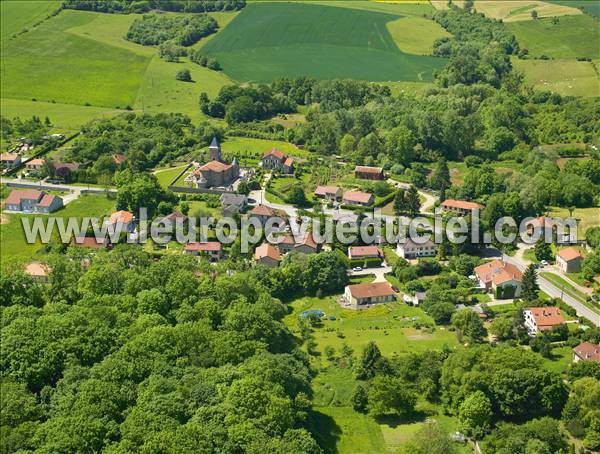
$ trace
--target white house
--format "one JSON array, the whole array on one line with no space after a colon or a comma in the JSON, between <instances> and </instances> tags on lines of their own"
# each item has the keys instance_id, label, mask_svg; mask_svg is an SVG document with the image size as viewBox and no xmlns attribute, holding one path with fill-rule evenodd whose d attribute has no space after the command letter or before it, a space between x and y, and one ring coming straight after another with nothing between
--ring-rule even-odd
<instances>
[{"instance_id":1,"label":"white house","mask_svg":"<svg viewBox=\"0 0 600 454\"><path fill-rule=\"evenodd\" d=\"M422 243L417 243L407 237L404 242L398 243L396 250L398 255L406 259L412 259L422 257L431 257L435 256L437 252L437 248L434 242L429 239Z\"/></svg>"}]
</instances>

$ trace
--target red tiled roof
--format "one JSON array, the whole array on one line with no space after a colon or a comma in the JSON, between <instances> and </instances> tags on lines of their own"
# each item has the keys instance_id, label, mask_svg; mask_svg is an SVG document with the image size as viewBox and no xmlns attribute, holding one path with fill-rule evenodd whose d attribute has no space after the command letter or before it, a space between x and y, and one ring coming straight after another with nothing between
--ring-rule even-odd
<instances>
[{"instance_id":1,"label":"red tiled roof","mask_svg":"<svg viewBox=\"0 0 600 454\"><path fill-rule=\"evenodd\" d=\"M377 246L371 245L369 246L353 246L349 248L349 253L352 258L369 257L382 257L384 252Z\"/></svg>"},{"instance_id":2,"label":"red tiled roof","mask_svg":"<svg viewBox=\"0 0 600 454\"><path fill-rule=\"evenodd\" d=\"M483 205L478 203L452 199L447 199L441 203L441 206L452 209L462 209L467 210L482 209L486 207Z\"/></svg>"},{"instance_id":3,"label":"red tiled roof","mask_svg":"<svg viewBox=\"0 0 600 454\"><path fill-rule=\"evenodd\" d=\"M554 227L555 224L552 218L544 216L540 216L540 217L534 219L528 222L527 224L534 227L539 227L550 228Z\"/></svg>"},{"instance_id":4,"label":"red tiled roof","mask_svg":"<svg viewBox=\"0 0 600 454\"><path fill-rule=\"evenodd\" d=\"M92 248L96 249L103 248L110 243L104 239L97 239L94 237L90 237L87 236L83 237L73 238L72 245L79 247Z\"/></svg>"},{"instance_id":5,"label":"red tiled roof","mask_svg":"<svg viewBox=\"0 0 600 454\"><path fill-rule=\"evenodd\" d=\"M366 204L370 202L372 198L372 194L359 191L348 191L343 194L343 201L346 202L357 203L361 203Z\"/></svg>"},{"instance_id":6,"label":"red tiled roof","mask_svg":"<svg viewBox=\"0 0 600 454\"><path fill-rule=\"evenodd\" d=\"M233 166L230 164L226 164L216 160L214 160L209 162L198 168L196 172L208 171L217 172L223 172L230 169Z\"/></svg>"},{"instance_id":7,"label":"red tiled roof","mask_svg":"<svg viewBox=\"0 0 600 454\"><path fill-rule=\"evenodd\" d=\"M51 270L51 268L47 265L35 262L32 262L25 267L25 273L31 276L36 277L44 277L48 275Z\"/></svg>"},{"instance_id":8,"label":"red tiled roof","mask_svg":"<svg viewBox=\"0 0 600 454\"><path fill-rule=\"evenodd\" d=\"M280 261L281 257L278 249L272 245L268 243L263 243L255 249L255 260L259 260L263 258L268 257L274 260Z\"/></svg>"},{"instance_id":9,"label":"red tiled roof","mask_svg":"<svg viewBox=\"0 0 600 454\"><path fill-rule=\"evenodd\" d=\"M301 245L304 245L316 250L319 246L310 232L306 232L304 236L301 240L297 241L295 237L291 234L286 235L281 243L291 245L295 245L293 246L297 247Z\"/></svg>"},{"instance_id":10,"label":"red tiled roof","mask_svg":"<svg viewBox=\"0 0 600 454\"><path fill-rule=\"evenodd\" d=\"M26 166L40 166L44 164L44 160L42 159L37 158L31 160L26 163Z\"/></svg>"},{"instance_id":11,"label":"red tiled roof","mask_svg":"<svg viewBox=\"0 0 600 454\"><path fill-rule=\"evenodd\" d=\"M264 205L260 205L255 206L250 212L251 215L264 216L274 216L274 211L270 208Z\"/></svg>"},{"instance_id":12,"label":"red tiled roof","mask_svg":"<svg viewBox=\"0 0 600 454\"><path fill-rule=\"evenodd\" d=\"M497 285L511 280L515 280L519 282L522 280L522 273L516 266L499 260L494 260L494 261L486 263L475 268L474 271L478 278L486 284L491 282Z\"/></svg>"},{"instance_id":13,"label":"red tiled roof","mask_svg":"<svg viewBox=\"0 0 600 454\"><path fill-rule=\"evenodd\" d=\"M293 159L292 157L288 157L285 159L284 166L291 167L293 164Z\"/></svg>"},{"instance_id":14,"label":"red tiled roof","mask_svg":"<svg viewBox=\"0 0 600 454\"><path fill-rule=\"evenodd\" d=\"M212 251L220 251L222 246L220 242L215 241L202 242L204 243L196 242L190 242L185 245L185 251L203 251L207 252Z\"/></svg>"},{"instance_id":15,"label":"red tiled roof","mask_svg":"<svg viewBox=\"0 0 600 454\"><path fill-rule=\"evenodd\" d=\"M46 194L42 191L31 189L26 189L24 190L13 190L6 199L5 202L7 204L20 204L22 200L33 200L38 201Z\"/></svg>"},{"instance_id":16,"label":"red tiled roof","mask_svg":"<svg viewBox=\"0 0 600 454\"><path fill-rule=\"evenodd\" d=\"M168 222L175 223L177 219L181 218L185 221L188 217L182 213L178 212L173 212L161 219L162 222Z\"/></svg>"},{"instance_id":17,"label":"red tiled roof","mask_svg":"<svg viewBox=\"0 0 600 454\"><path fill-rule=\"evenodd\" d=\"M117 164L121 164L125 162L126 160L126 159L125 155L121 154L113 154L111 158L112 158L113 162L114 162Z\"/></svg>"},{"instance_id":18,"label":"red tiled roof","mask_svg":"<svg viewBox=\"0 0 600 454\"><path fill-rule=\"evenodd\" d=\"M589 360L597 362L600 362L600 346L589 342L584 342L573 348L573 352L582 360Z\"/></svg>"},{"instance_id":19,"label":"red tiled roof","mask_svg":"<svg viewBox=\"0 0 600 454\"><path fill-rule=\"evenodd\" d=\"M120 221L124 224L128 224L132 221L134 216L131 212L123 210L121 210L111 214L110 219L110 224L114 224Z\"/></svg>"},{"instance_id":20,"label":"red tiled roof","mask_svg":"<svg viewBox=\"0 0 600 454\"><path fill-rule=\"evenodd\" d=\"M355 172L364 173L377 174L381 174L384 170L380 167L360 166L356 166L355 168Z\"/></svg>"},{"instance_id":21,"label":"red tiled roof","mask_svg":"<svg viewBox=\"0 0 600 454\"><path fill-rule=\"evenodd\" d=\"M573 247L569 247L559 251L557 255L567 262L573 260L580 258L582 258L582 255L579 250Z\"/></svg>"},{"instance_id":22,"label":"red tiled roof","mask_svg":"<svg viewBox=\"0 0 600 454\"><path fill-rule=\"evenodd\" d=\"M52 204L56 197L54 195L48 194L44 194L44 195L37 205L41 207L48 207Z\"/></svg>"},{"instance_id":23,"label":"red tiled roof","mask_svg":"<svg viewBox=\"0 0 600 454\"><path fill-rule=\"evenodd\" d=\"M378 282L380 283L375 283L357 284L348 286L350 293L353 297L358 299L362 298L375 297L387 296L396 294L388 282Z\"/></svg>"},{"instance_id":24,"label":"red tiled roof","mask_svg":"<svg viewBox=\"0 0 600 454\"><path fill-rule=\"evenodd\" d=\"M14 161L18 159L19 157L19 155L18 154L8 153L4 153L0 154L0 160L5 161Z\"/></svg>"},{"instance_id":25,"label":"red tiled roof","mask_svg":"<svg viewBox=\"0 0 600 454\"><path fill-rule=\"evenodd\" d=\"M284 153L278 149L276 148L272 148L272 149L264 153L262 160L270 156L273 156L281 161L282 161L287 158L286 157Z\"/></svg>"},{"instance_id":26,"label":"red tiled roof","mask_svg":"<svg viewBox=\"0 0 600 454\"><path fill-rule=\"evenodd\" d=\"M340 188L336 186L317 186L317 187L314 192L314 194L319 196L336 195L337 192Z\"/></svg>"},{"instance_id":27,"label":"red tiled roof","mask_svg":"<svg viewBox=\"0 0 600 454\"><path fill-rule=\"evenodd\" d=\"M555 307L532 307L527 309L525 309L531 312L536 323L538 330L542 331L551 329L555 326L561 325L565 323L564 319L559 308Z\"/></svg>"}]
</instances>

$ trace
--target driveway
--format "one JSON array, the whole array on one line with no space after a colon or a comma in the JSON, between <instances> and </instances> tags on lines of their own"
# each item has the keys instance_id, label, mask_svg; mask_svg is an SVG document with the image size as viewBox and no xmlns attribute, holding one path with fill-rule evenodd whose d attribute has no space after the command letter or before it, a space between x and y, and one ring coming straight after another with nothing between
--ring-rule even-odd
<instances>
[{"instance_id":1,"label":"driveway","mask_svg":"<svg viewBox=\"0 0 600 454\"><path fill-rule=\"evenodd\" d=\"M349 274L351 276L355 276L374 275L375 277L374 282L386 282L385 275L392 272L392 267L385 264L383 266L370 268L366 268L360 271L350 271Z\"/></svg>"}]
</instances>

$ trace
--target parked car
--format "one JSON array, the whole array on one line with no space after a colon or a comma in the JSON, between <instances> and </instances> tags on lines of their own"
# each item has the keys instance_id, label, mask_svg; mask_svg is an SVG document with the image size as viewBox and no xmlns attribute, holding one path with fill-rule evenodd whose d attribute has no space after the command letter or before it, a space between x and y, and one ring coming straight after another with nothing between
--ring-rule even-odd
<instances>
[{"instance_id":1,"label":"parked car","mask_svg":"<svg viewBox=\"0 0 600 454\"><path fill-rule=\"evenodd\" d=\"M357 272L358 271L362 271L362 267L355 267L354 266L353 271Z\"/></svg>"},{"instance_id":2,"label":"parked car","mask_svg":"<svg viewBox=\"0 0 600 454\"><path fill-rule=\"evenodd\" d=\"M540 260L540 265L543 267L548 266L548 262L546 260L542 260L541 262Z\"/></svg>"}]
</instances>

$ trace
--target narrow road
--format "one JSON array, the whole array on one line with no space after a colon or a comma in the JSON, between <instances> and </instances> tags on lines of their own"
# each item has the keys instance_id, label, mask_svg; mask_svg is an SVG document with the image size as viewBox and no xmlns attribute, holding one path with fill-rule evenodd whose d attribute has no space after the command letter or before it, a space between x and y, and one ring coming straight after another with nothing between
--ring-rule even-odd
<instances>
[{"instance_id":1,"label":"narrow road","mask_svg":"<svg viewBox=\"0 0 600 454\"><path fill-rule=\"evenodd\" d=\"M0 184L5 184L10 187L17 188L26 188L44 190L50 190L79 193L104 193L108 192L115 193L118 191L113 188L105 188L94 186L86 186L63 184L55 184L41 181L27 180L23 179L2 177L0 180Z\"/></svg>"},{"instance_id":2,"label":"narrow road","mask_svg":"<svg viewBox=\"0 0 600 454\"><path fill-rule=\"evenodd\" d=\"M554 284L538 274L538 280L539 289L553 298L559 298L567 304L575 309L578 316L582 316L586 318L596 326L600 326L600 315L573 297L567 294ZM527 267L529 263L518 255L512 257L504 255L503 259L508 263L511 263L518 267L522 271Z\"/></svg>"},{"instance_id":3,"label":"narrow road","mask_svg":"<svg viewBox=\"0 0 600 454\"><path fill-rule=\"evenodd\" d=\"M422 197L425 198L425 202L421 205L420 212L422 214L433 214L433 208L435 204L438 199L438 197L424 191L418 190L418 194ZM388 178L387 182L396 187L407 189L411 187L410 184L398 181L391 178Z\"/></svg>"}]
</instances>

